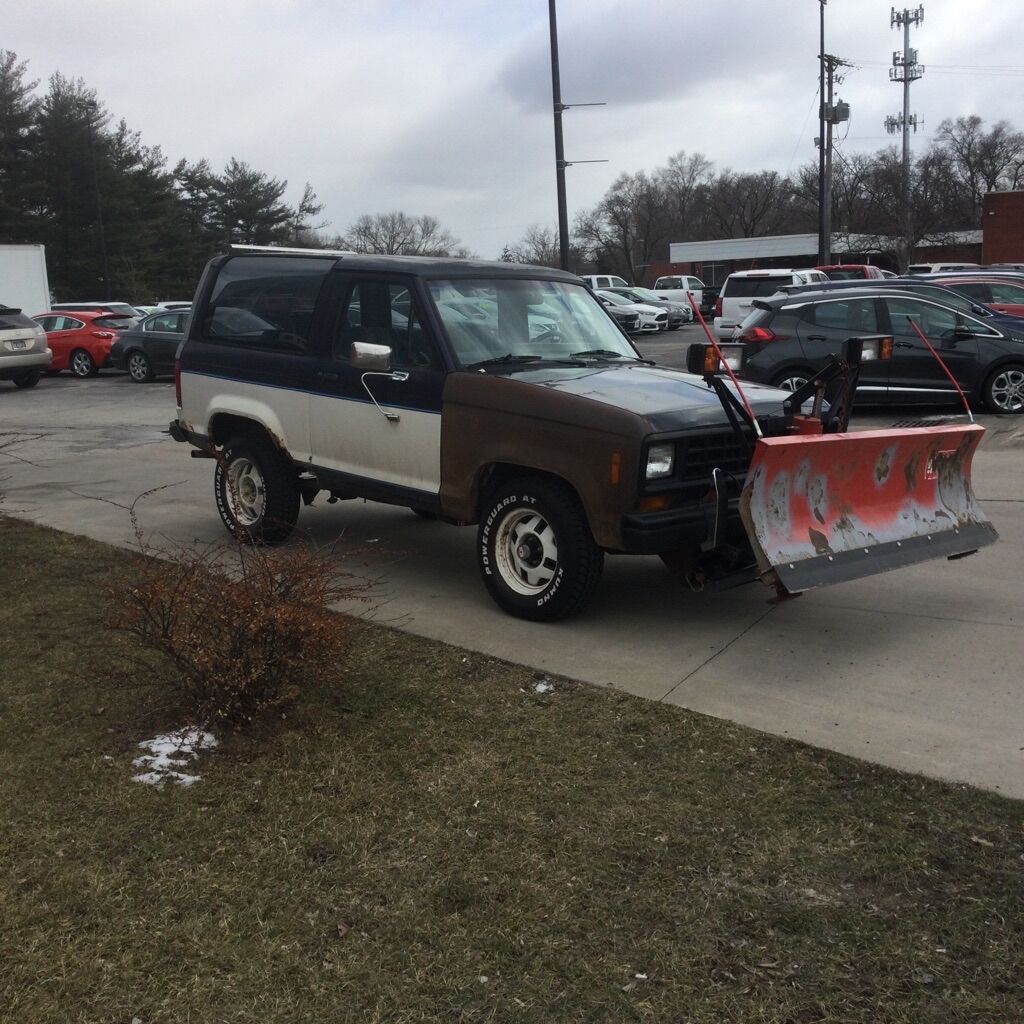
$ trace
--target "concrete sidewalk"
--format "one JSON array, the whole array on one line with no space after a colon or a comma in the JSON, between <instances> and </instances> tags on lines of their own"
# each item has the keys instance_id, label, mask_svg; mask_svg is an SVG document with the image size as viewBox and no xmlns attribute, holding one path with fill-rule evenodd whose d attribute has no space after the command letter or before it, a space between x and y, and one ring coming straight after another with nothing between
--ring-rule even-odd
<instances>
[{"instance_id":1,"label":"concrete sidewalk","mask_svg":"<svg viewBox=\"0 0 1024 1024\"><path fill-rule=\"evenodd\" d=\"M962 562L936 562L816 592L782 605L768 605L769 590L757 585L711 595L687 593L654 558L610 557L596 600L580 618L553 625L534 625L507 617L493 607L476 574L473 531L420 520L405 510L360 502L317 505L302 512L299 526L318 541L357 546L366 551L354 569L377 580L377 621L526 665L674 704L903 769L970 783L1024 799L1024 710L1021 576L1024 562L1024 423L990 420L993 431L975 461L975 488L1003 541ZM119 545L131 540L126 515L75 492L127 503L150 487L167 486L139 506L145 530L179 541L221 541L224 535L213 504L211 463L188 458L188 450L160 433L173 413L173 389L164 383L141 388L120 377L86 381L51 380L28 392L4 391L0 398L0 430L48 434L18 450L36 465L8 461L0 470L7 479L7 512Z\"/></svg>"}]
</instances>

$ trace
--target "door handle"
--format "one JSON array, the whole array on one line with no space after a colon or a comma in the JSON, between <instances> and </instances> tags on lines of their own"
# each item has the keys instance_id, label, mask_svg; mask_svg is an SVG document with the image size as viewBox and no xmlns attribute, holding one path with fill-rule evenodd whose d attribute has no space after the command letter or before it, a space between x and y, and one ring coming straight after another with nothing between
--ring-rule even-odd
<instances>
[{"instance_id":1,"label":"door handle","mask_svg":"<svg viewBox=\"0 0 1024 1024\"><path fill-rule=\"evenodd\" d=\"M338 382L340 378L339 374L337 372L321 370L317 370L315 376L319 379L329 382Z\"/></svg>"},{"instance_id":2,"label":"door handle","mask_svg":"<svg viewBox=\"0 0 1024 1024\"><path fill-rule=\"evenodd\" d=\"M808 341L826 341L827 337L823 335L817 334L808 335Z\"/></svg>"},{"instance_id":3,"label":"door handle","mask_svg":"<svg viewBox=\"0 0 1024 1024\"><path fill-rule=\"evenodd\" d=\"M915 347L912 343L906 342L895 342L894 345L895 348L902 348L911 349Z\"/></svg>"}]
</instances>

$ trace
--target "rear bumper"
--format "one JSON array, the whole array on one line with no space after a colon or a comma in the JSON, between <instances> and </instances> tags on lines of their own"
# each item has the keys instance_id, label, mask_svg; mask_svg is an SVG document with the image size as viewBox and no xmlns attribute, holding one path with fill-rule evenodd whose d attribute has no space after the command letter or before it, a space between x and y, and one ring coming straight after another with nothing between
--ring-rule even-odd
<instances>
[{"instance_id":1,"label":"rear bumper","mask_svg":"<svg viewBox=\"0 0 1024 1024\"><path fill-rule=\"evenodd\" d=\"M10 379L15 376L19 377L34 370L44 371L50 368L52 360L52 351L48 348L30 351L14 355L7 353L0 355L0 379Z\"/></svg>"}]
</instances>

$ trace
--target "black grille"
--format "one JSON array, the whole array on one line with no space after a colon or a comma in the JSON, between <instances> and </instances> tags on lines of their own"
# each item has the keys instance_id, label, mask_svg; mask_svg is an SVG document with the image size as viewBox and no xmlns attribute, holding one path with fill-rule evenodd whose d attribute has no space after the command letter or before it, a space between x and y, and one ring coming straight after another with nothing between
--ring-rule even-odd
<instances>
[{"instance_id":1,"label":"black grille","mask_svg":"<svg viewBox=\"0 0 1024 1024\"><path fill-rule=\"evenodd\" d=\"M749 463L749 457L740 438L731 430L726 432L695 435L679 440L677 454L680 465L680 480L684 483L709 482L713 468L718 468L737 477L745 476Z\"/></svg>"}]
</instances>

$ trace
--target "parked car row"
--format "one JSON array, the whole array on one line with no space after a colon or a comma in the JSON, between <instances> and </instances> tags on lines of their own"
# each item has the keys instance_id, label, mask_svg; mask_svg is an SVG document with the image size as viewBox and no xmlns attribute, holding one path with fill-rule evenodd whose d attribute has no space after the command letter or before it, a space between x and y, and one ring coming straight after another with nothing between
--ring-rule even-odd
<instances>
[{"instance_id":1,"label":"parked car row","mask_svg":"<svg viewBox=\"0 0 1024 1024\"><path fill-rule=\"evenodd\" d=\"M17 309L0 306L0 380L11 380L19 387L33 387L43 374L54 375L66 371L82 379L96 376L101 369L111 367L127 372L132 380L139 383L150 382L160 375L173 374L176 350L184 335L191 304L171 310L165 309L141 319L134 313L111 311L108 307L123 304L83 303L80 309L64 303L47 312L30 317Z\"/></svg>"},{"instance_id":2,"label":"parked car row","mask_svg":"<svg viewBox=\"0 0 1024 1024\"><path fill-rule=\"evenodd\" d=\"M827 365L830 357L848 337L878 334L893 337L893 359L863 364L857 394L859 404L931 404L960 402L957 385L969 399L998 414L1024 414L1024 318L1008 315L978 304L954 288L916 278L912 281L889 280L833 282L786 286L786 290L753 300L750 311L730 335L749 346L741 376L752 381L794 391ZM920 330L957 382L955 386L918 332Z\"/></svg>"}]
</instances>

